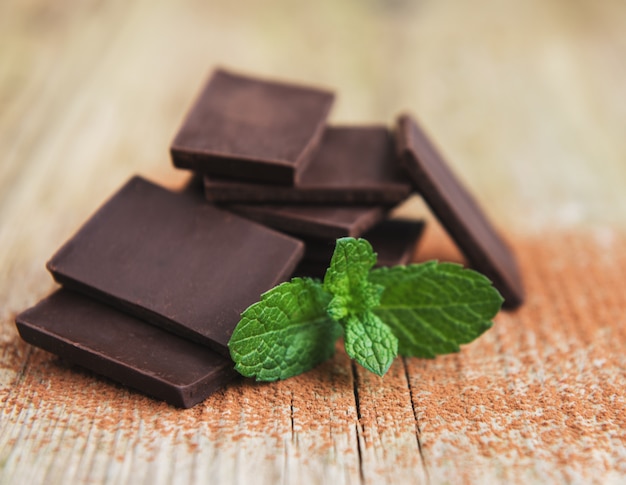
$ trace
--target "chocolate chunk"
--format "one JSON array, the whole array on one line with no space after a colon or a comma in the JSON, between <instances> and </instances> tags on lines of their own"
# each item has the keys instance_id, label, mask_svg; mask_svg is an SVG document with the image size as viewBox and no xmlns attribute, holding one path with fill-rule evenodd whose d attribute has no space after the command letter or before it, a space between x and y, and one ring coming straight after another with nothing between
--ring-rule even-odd
<instances>
[{"instance_id":1,"label":"chocolate chunk","mask_svg":"<svg viewBox=\"0 0 626 485\"><path fill-rule=\"evenodd\" d=\"M410 183L404 174L397 159L392 137L386 127L342 127L328 128L324 134L319 152L303 171L299 183L294 187L246 183L229 179L219 179L209 176L205 176L205 194L208 200L218 202L291 203L366 204L392 205L400 202L408 196L411 190Z\"/></svg>"},{"instance_id":2,"label":"chocolate chunk","mask_svg":"<svg viewBox=\"0 0 626 485\"><path fill-rule=\"evenodd\" d=\"M412 259L417 242L423 233L424 225L423 221L395 220L385 220L366 233L362 236L369 241L378 257L376 267L402 265L410 263ZM305 256L297 268L295 273L302 276L323 277L329 265L335 246L335 240L325 240L310 239L305 241Z\"/></svg>"},{"instance_id":3,"label":"chocolate chunk","mask_svg":"<svg viewBox=\"0 0 626 485\"><path fill-rule=\"evenodd\" d=\"M412 260L417 244L423 233L425 225L424 221L398 220L388 220L383 222L367 233L364 236L372 245L377 254L377 267L384 267L409 264Z\"/></svg>"},{"instance_id":4,"label":"chocolate chunk","mask_svg":"<svg viewBox=\"0 0 626 485\"><path fill-rule=\"evenodd\" d=\"M301 242L228 212L219 210L202 200L182 194L175 194L135 176L97 212L49 261L47 267L57 281L67 287L99 299L135 316L208 346L228 356L227 343L242 311L258 300L262 293L289 278L303 251Z\"/></svg>"},{"instance_id":5,"label":"chocolate chunk","mask_svg":"<svg viewBox=\"0 0 626 485\"><path fill-rule=\"evenodd\" d=\"M231 204L222 206L225 209L231 211L280 231L299 237L305 237L325 239L334 239L347 236L358 237L382 220L387 212L386 208L374 206L335 206L279 205L261 204L257 205L247 204ZM201 176L193 175L183 189L183 192L195 197L203 197L204 188Z\"/></svg>"},{"instance_id":6,"label":"chocolate chunk","mask_svg":"<svg viewBox=\"0 0 626 485\"><path fill-rule=\"evenodd\" d=\"M181 190L181 193L183 193L201 200L205 200L204 193L204 184L203 175L199 173L193 173L188 179Z\"/></svg>"},{"instance_id":7,"label":"chocolate chunk","mask_svg":"<svg viewBox=\"0 0 626 485\"><path fill-rule=\"evenodd\" d=\"M381 207L355 206L306 206L284 205L262 205L235 204L224 207L229 210L278 230L300 237L310 237L324 239L334 239L342 237L358 237L383 219L387 211Z\"/></svg>"},{"instance_id":8,"label":"chocolate chunk","mask_svg":"<svg viewBox=\"0 0 626 485\"><path fill-rule=\"evenodd\" d=\"M202 346L174 335L96 301L67 290L59 290L16 317L16 324L21 337L28 342L125 385L179 407L188 408L202 401L237 375L230 360Z\"/></svg>"},{"instance_id":9,"label":"chocolate chunk","mask_svg":"<svg viewBox=\"0 0 626 485\"><path fill-rule=\"evenodd\" d=\"M413 118L407 115L403 115L398 118L397 135L398 149L416 189L417 189L468 260L471 266L488 277L506 300L504 305L510 308L518 307L524 299L524 291L516 260L511 250L496 231L474 199L451 171L435 147Z\"/></svg>"},{"instance_id":10,"label":"chocolate chunk","mask_svg":"<svg viewBox=\"0 0 626 485\"><path fill-rule=\"evenodd\" d=\"M327 91L294 85L251 78L233 74L222 70L216 70L192 108L171 146L171 155L175 166L209 173L274 183L292 185L317 148L325 126L325 122L334 99L334 94Z\"/></svg>"}]
</instances>

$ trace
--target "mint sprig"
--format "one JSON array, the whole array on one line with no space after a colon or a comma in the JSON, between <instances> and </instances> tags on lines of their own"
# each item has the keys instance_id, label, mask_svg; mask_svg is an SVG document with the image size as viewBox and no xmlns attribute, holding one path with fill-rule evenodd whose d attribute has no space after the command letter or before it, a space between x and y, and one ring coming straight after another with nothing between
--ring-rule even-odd
<instances>
[{"instance_id":1,"label":"mint sprig","mask_svg":"<svg viewBox=\"0 0 626 485\"><path fill-rule=\"evenodd\" d=\"M386 268L373 269L377 257L368 241L362 239L342 238L337 240L336 247L323 282L307 278L295 278L272 289L261 296L261 300L245 310L228 344L237 372L264 381L284 379L307 371L333 355L337 339L343 334L346 353L365 368L381 376L385 374L396 355L427 357L458 351L459 345L471 342L492 326L491 320L500 309L503 299L488 279L478 273L455 264L431 262Z\"/></svg>"}]
</instances>

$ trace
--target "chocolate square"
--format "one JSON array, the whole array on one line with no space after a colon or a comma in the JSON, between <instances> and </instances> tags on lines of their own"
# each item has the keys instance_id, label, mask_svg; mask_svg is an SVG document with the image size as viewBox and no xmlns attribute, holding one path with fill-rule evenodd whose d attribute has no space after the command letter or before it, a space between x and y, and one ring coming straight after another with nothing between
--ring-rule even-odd
<instances>
[{"instance_id":1,"label":"chocolate square","mask_svg":"<svg viewBox=\"0 0 626 485\"><path fill-rule=\"evenodd\" d=\"M176 406L187 408L197 404L238 375L231 360L212 351L203 346L184 339L77 293L62 289L56 292L16 317L16 325L21 337L26 341L72 362L118 382Z\"/></svg>"},{"instance_id":2,"label":"chocolate square","mask_svg":"<svg viewBox=\"0 0 626 485\"><path fill-rule=\"evenodd\" d=\"M226 204L221 207L267 226L294 236L325 239L334 239L342 237L358 237L382 220L389 210L379 206L330 206L283 204ZM200 198L204 196L204 188L202 177L194 175L188 181L182 191L191 196Z\"/></svg>"},{"instance_id":3,"label":"chocolate square","mask_svg":"<svg viewBox=\"0 0 626 485\"><path fill-rule=\"evenodd\" d=\"M523 302L524 291L516 260L511 250L498 233L478 204L449 168L438 151L414 119L408 115L401 115L398 120L396 133L399 152L414 185L468 260L471 266L489 278L505 299L504 305L509 308L515 308Z\"/></svg>"},{"instance_id":4,"label":"chocolate square","mask_svg":"<svg viewBox=\"0 0 626 485\"><path fill-rule=\"evenodd\" d=\"M301 171L309 161L317 148L324 129L326 120L334 99L334 94L328 91L291 84L264 80L242 76L218 69L213 74L193 106L171 146L171 155L175 166L225 176L246 178L250 180L292 185L296 182Z\"/></svg>"},{"instance_id":5,"label":"chocolate square","mask_svg":"<svg viewBox=\"0 0 626 485\"><path fill-rule=\"evenodd\" d=\"M227 209L248 218L273 228L298 237L328 239L334 239L342 237L358 237L382 220L387 212L384 208L377 206L340 206L270 205L232 204L224 207Z\"/></svg>"},{"instance_id":6,"label":"chocolate square","mask_svg":"<svg viewBox=\"0 0 626 485\"><path fill-rule=\"evenodd\" d=\"M300 180L294 187L249 183L237 180L221 179L210 176L205 176L205 194L208 200L214 202L275 203L295 203L345 205L394 205L404 200L411 193L411 185L398 160L392 137L386 127L378 126L368 127L335 127L326 129L318 153L302 172Z\"/></svg>"},{"instance_id":7,"label":"chocolate square","mask_svg":"<svg viewBox=\"0 0 626 485\"><path fill-rule=\"evenodd\" d=\"M136 176L105 203L49 261L47 267L57 281L67 287L99 299L135 316L208 346L228 356L227 343L242 311L258 300L261 294L289 278L303 251L303 244L299 241L231 213L216 208L199 199L171 192Z\"/></svg>"}]
</instances>

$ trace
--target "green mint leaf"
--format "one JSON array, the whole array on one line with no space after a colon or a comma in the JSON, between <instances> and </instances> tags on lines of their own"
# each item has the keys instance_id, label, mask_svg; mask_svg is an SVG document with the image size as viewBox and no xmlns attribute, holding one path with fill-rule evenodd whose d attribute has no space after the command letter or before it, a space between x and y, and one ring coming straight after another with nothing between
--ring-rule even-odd
<instances>
[{"instance_id":1,"label":"green mint leaf","mask_svg":"<svg viewBox=\"0 0 626 485\"><path fill-rule=\"evenodd\" d=\"M383 288L368 281L369 270L375 265L377 258L369 242L363 239L345 238L339 238L337 242L330 264L325 276L323 285L325 290L333 296L328 308L328 312L331 317L338 321L350 315L357 315L367 311L378 305Z\"/></svg>"},{"instance_id":2,"label":"green mint leaf","mask_svg":"<svg viewBox=\"0 0 626 485\"><path fill-rule=\"evenodd\" d=\"M347 354L367 369L381 376L386 373L398 352L406 356L429 357L459 351L459 345L470 342L492 326L491 320L500 309L503 299L488 279L478 273L455 264L433 262L388 268L372 269L376 261L376 255L368 242L362 239L342 238L338 242L323 283L305 278L296 278L263 294L260 301L245 311L229 342L229 348L237 370L243 375L269 381L288 378L306 371L332 356L336 341L343 331Z\"/></svg>"},{"instance_id":3,"label":"green mint leaf","mask_svg":"<svg viewBox=\"0 0 626 485\"><path fill-rule=\"evenodd\" d=\"M386 373L398 352L398 340L387 325L380 320L374 313L369 311L357 316L349 316L345 323L345 347L347 354L365 368L381 376Z\"/></svg>"},{"instance_id":4,"label":"green mint leaf","mask_svg":"<svg viewBox=\"0 0 626 485\"><path fill-rule=\"evenodd\" d=\"M291 377L309 370L333 355L336 341L341 334L343 328L327 316L327 308L332 296L324 291L320 282L306 278L294 278L290 282L284 283L263 294L260 301L252 305L243 312L242 317L234 331L228 346L237 371L247 377L254 377L258 380L269 381Z\"/></svg>"},{"instance_id":5,"label":"green mint leaf","mask_svg":"<svg viewBox=\"0 0 626 485\"><path fill-rule=\"evenodd\" d=\"M407 356L427 357L431 358L441 354L459 351L459 345L470 342L492 326L491 320L500 309L503 299L488 279L479 273L451 263L426 262L426 263L375 269L370 274L370 282L385 287L379 306L374 309L375 314L392 329L399 342L399 354Z\"/></svg>"}]
</instances>

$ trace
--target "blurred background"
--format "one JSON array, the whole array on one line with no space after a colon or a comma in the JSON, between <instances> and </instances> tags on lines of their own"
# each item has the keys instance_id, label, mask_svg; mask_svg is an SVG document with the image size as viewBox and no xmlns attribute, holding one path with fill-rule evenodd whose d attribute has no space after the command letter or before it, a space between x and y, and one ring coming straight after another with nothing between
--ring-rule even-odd
<instances>
[{"instance_id":1,"label":"blurred background","mask_svg":"<svg viewBox=\"0 0 626 485\"><path fill-rule=\"evenodd\" d=\"M1 0L0 15L0 245L8 249L30 245L47 256L106 197L134 173L177 185L185 176L171 168L168 149L177 128L212 68L219 65L243 73L335 88L338 96L331 118L334 123L384 123L391 126L400 111L415 113L453 167L505 233L518 234L573 227L626 227L626 93L626 2L619 0L473 0L318 0L312 3L287 0L258 1L144 0ZM407 207L412 214L425 210L415 198ZM14 254L4 267L20 265ZM40 224L22 224L30 217Z\"/></svg>"}]
</instances>

